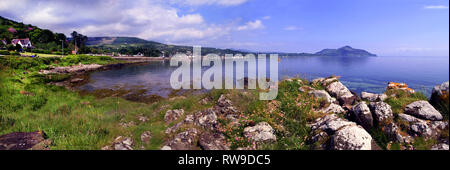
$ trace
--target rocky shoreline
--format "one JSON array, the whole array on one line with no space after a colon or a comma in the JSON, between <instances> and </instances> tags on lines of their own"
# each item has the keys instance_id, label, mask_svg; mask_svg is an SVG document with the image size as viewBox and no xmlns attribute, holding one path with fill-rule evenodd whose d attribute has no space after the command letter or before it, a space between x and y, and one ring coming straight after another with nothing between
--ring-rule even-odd
<instances>
[{"instance_id":1,"label":"rocky shoreline","mask_svg":"<svg viewBox=\"0 0 450 170\"><path fill-rule=\"evenodd\" d=\"M433 140L437 142L432 146L432 150L449 150L448 131L449 127L448 120L443 121L443 116L427 101L417 101L407 105L402 114L394 114L390 105L384 102L389 97L385 94L374 94L363 92L361 97L349 90L336 78L328 78L326 79L316 79L311 83L319 83L326 87L326 90L317 90L303 86L299 90L309 93L312 97L325 99L330 104L315 111L325 113L325 115L309 123L311 133L307 140L313 150L381 150L370 133L372 128L378 128L391 142L387 145L389 149L394 142L400 144L400 150L415 150L413 144L416 137L422 137L428 140ZM161 149L166 150L230 150L230 144L227 140L219 124L219 118L225 119L235 126L243 126L238 119L242 114L225 95L221 95L212 108L191 114L187 113L182 109L178 110L168 110L164 117L166 124L179 121L176 124L166 129L165 134L172 136ZM267 122L245 126L242 134L243 138L253 141L253 145L237 148L237 150L251 150L258 149L261 144L275 142L277 138L273 127ZM131 148L133 146L119 147L131 142L123 141L103 148L104 149L118 149ZM206 98L199 102L205 103L214 102ZM438 93L448 93L448 82L445 90ZM184 127L190 127L186 130L179 132Z\"/></svg>"},{"instance_id":2,"label":"rocky shoreline","mask_svg":"<svg viewBox=\"0 0 450 170\"><path fill-rule=\"evenodd\" d=\"M149 62L155 60L142 60L138 61L134 60L130 60L128 61L119 63L103 65L95 64L86 64L88 65L81 64L72 66L62 67L52 67L48 70L43 70L39 71L39 74L48 76L55 75L60 75L65 74L70 76L63 81L58 81L47 83L53 85L66 87L68 89L72 90L76 87L84 84L89 81L89 74L93 72L100 71L110 70L115 69L120 69L126 66L130 65L134 65L145 64Z\"/></svg>"}]
</instances>

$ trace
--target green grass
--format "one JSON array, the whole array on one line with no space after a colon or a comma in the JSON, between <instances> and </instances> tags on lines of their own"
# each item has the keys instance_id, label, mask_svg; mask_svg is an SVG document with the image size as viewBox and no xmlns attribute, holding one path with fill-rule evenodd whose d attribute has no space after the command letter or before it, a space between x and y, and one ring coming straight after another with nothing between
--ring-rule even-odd
<instances>
[{"instance_id":1,"label":"green grass","mask_svg":"<svg viewBox=\"0 0 450 170\"><path fill-rule=\"evenodd\" d=\"M427 101L428 99L424 94L420 92L412 93L413 94L400 90L389 90L385 93L389 96L388 98L385 102L391 106L394 113L395 114L399 114L404 112L404 108L408 105L416 101L424 100ZM395 95L394 97L391 95Z\"/></svg>"},{"instance_id":2,"label":"green grass","mask_svg":"<svg viewBox=\"0 0 450 170\"><path fill-rule=\"evenodd\" d=\"M25 52L20 54L23 54L21 55L31 56L36 55L34 56L43 57L61 57L61 55L53 54L36 53L31 52Z\"/></svg>"}]
</instances>

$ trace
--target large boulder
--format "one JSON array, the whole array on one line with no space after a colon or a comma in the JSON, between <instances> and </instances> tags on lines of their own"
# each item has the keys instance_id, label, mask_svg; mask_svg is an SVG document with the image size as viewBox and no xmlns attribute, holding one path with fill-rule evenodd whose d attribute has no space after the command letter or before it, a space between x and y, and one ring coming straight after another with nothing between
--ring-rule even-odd
<instances>
[{"instance_id":1,"label":"large boulder","mask_svg":"<svg viewBox=\"0 0 450 170\"><path fill-rule=\"evenodd\" d=\"M335 103L336 101L336 99L331 97L325 90L312 90L314 91L310 91L309 94L318 99L323 99L327 101L329 103Z\"/></svg>"},{"instance_id":2,"label":"large boulder","mask_svg":"<svg viewBox=\"0 0 450 170\"><path fill-rule=\"evenodd\" d=\"M18 132L7 134L0 136L0 150L26 150L30 149L35 150L47 150L49 147L51 142L50 141L45 139L45 133L41 131L37 131L35 132Z\"/></svg>"},{"instance_id":3,"label":"large boulder","mask_svg":"<svg viewBox=\"0 0 450 170\"><path fill-rule=\"evenodd\" d=\"M394 118L393 112L391 106L388 104L384 102L371 102L369 106L374 117L375 118L374 121L375 124L381 124L386 123Z\"/></svg>"},{"instance_id":4,"label":"large boulder","mask_svg":"<svg viewBox=\"0 0 450 170\"><path fill-rule=\"evenodd\" d=\"M416 101L406 106L405 111L405 113L416 117L419 118L423 119L436 121L444 119L440 112L435 109L428 101Z\"/></svg>"},{"instance_id":5,"label":"large boulder","mask_svg":"<svg viewBox=\"0 0 450 170\"><path fill-rule=\"evenodd\" d=\"M438 138L441 134L442 131L448 129L448 122L440 121L428 121L417 118L416 117L404 114L399 114L398 116L399 120L406 123L401 125L404 129L408 130L408 133L413 136L419 136L427 138Z\"/></svg>"},{"instance_id":6,"label":"large boulder","mask_svg":"<svg viewBox=\"0 0 450 170\"><path fill-rule=\"evenodd\" d=\"M262 122L252 127L246 127L244 130L244 136L256 142L257 142L276 141L276 137L274 134L274 130L269 124L265 122Z\"/></svg>"},{"instance_id":7,"label":"large boulder","mask_svg":"<svg viewBox=\"0 0 450 170\"><path fill-rule=\"evenodd\" d=\"M332 138L332 149L337 150L371 150L372 148L372 138L369 133L362 128L358 126L346 126L344 127L338 131L336 133Z\"/></svg>"},{"instance_id":8,"label":"large boulder","mask_svg":"<svg viewBox=\"0 0 450 170\"><path fill-rule=\"evenodd\" d=\"M387 95L385 94L375 94L366 92L362 92L361 95L361 99L371 101L369 102L374 102L383 101L387 99Z\"/></svg>"},{"instance_id":9,"label":"large boulder","mask_svg":"<svg viewBox=\"0 0 450 170\"><path fill-rule=\"evenodd\" d=\"M182 109L178 109L180 110L168 110L165 115L164 118L165 122L168 123L169 123L178 119L184 115L184 110Z\"/></svg>"},{"instance_id":10,"label":"large boulder","mask_svg":"<svg viewBox=\"0 0 450 170\"><path fill-rule=\"evenodd\" d=\"M449 106L449 94L450 96L449 89L449 82L446 82L442 84L434 87L430 100L430 103L437 109L441 111L442 111L443 114L448 114Z\"/></svg>"},{"instance_id":11,"label":"large boulder","mask_svg":"<svg viewBox=\"0 0 450 170\"><path fill-rule=\"evenodd\" d=\"M344 85L341 82L337 81L330 84L326 87L326 89L332 96L337 98L341 105L352 105L356 99L356 96Z\"/></svg>"},{"instance_id":12,"label":"large boulder","mask_svg":"<svg viewBox=\"0 0 450 170\"><path fill-rule=\"evenodd\" d=\"M224 135L222 134L216 133L206 132L200 135L199 143L202 149L205 150L230 150L229 144L228 144Z\"/></svg>"},{"instance_id":13,"label":"large boulder","mask_svg":"<svg viewBox=\"0 0 450 170\"><path fill-rule=\"evenodd\" d=\"M353 113L355 118L357 122L358 123L364 127L365 129L369 129L373 127L373 118L370 109L365 102L360 102L360 103L353 107Z\"/></svg>"}]
</instances>

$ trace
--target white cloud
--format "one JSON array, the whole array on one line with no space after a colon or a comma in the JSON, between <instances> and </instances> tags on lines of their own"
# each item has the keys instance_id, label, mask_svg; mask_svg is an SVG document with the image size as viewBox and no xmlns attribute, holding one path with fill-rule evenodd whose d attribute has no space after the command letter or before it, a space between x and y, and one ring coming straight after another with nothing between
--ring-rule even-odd
<instances>
[{"instance_id":1,"label":"white cloud","mask_svg":"<svg viewBox=\"0 0 450 170\"><path fill-rule=\"evenodd\" d=\"M7 14L11 19L64 33L67 35L74 30L82 34L89 36L135 36L140 38L149 39L157 41L174 42L196 41L214 39L227 35L231 30L231 25L218 25L206 22L201 14L197 13L191 13L180 15L180 12L165 1L161 0L140 0L130 2L126 0L103 0L99 1L81 0L77 2L66 0L48 0L44 1L26 0L19 0L20 5L13 3L9 0L0 0L0 15ZM218 1L214 3L226 5L236 4L241 1Z\"/></svg>"},{"instance_id":2,"label":"white cloud","mask_svg":"<svg viewBox=\"0 0 450 170\"><path fill-rule=\"evenodd\" d=\"M233 6L240 5L250 0L171 0L172 3L176 3L181 4L194 6L207 5L214 5L229 6Z\"/></svg>"},{"instance_id":3,"label":"white cloud","mask_svg":"<svg viewBox=\"0 0 450 170\"><path fill-rule=\"evenodd\" d=\"M284 30L289 31L294 31L302 29L295 26L288 26L284 28Z\"/></svg>"},{"instance_id":4,"label":"white cloud","mask_svg":"<svg viewBox=\"0 0 450 170\"><path fill-rule=\"evenodd\" d=\"M448 6L440 5L430 5L428 6L423 7L426 9L448 9L449 7Z\"/></svg>"},{"instance_id":5,"label":"white cloud","mask_svg":"<svg viewBox=\"0 0 450 170\"><path fill-rule=\"evenodd\" d=\"M245 25L241 26L240 25L237 29L238 31L251 30L260 29L264 28L264 26L261 20L254 20L256 21L251 21L246 23Z\"/></svg>"},{"instance_id":6,"label":"white cloud","mask_svg":"<svg viewBox=\"0 0 450 170\"><path fill-rule=\"evenodd\" d=\"M261 19L268 20L272 18L273 17L269 16L265 16Z\"/></svg>"}]
</instances>

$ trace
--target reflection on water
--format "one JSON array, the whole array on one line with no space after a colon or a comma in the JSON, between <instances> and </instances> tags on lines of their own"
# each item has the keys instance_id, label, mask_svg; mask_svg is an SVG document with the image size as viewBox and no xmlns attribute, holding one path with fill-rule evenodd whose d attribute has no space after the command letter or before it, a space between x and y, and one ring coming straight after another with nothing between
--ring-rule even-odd
<instances>
[{"instance_id":1,"label":"reflection on water","mask_svg":"<svg viewBox=\"0 0 450 170\"><path fill-rule=\"evenodd\" d=\"M391 81L407 83L409 86L418 91L424 91L428 96L433 86L448 81L449 73L449 57L289 57L282 58L279 64L279 78L299 76L310 80L319 77L327 77L331 75L336 75L341 76L341 81L351 89L356 92L366 91L370 92L379 93L384 92L387 83ZM169 67L169 61L155 61L146 65L132 66L128 66L118 70L112 70L96 72L91 75L91 82L78 88L85 90L102 89L111 89L127 87L134 87L138 86L147 89L147 94L154 94L167 97L172 90L170 83L170 76L175 67ZM247 76L247 69L245 74Z\"/></svg>"}]
</instances>

